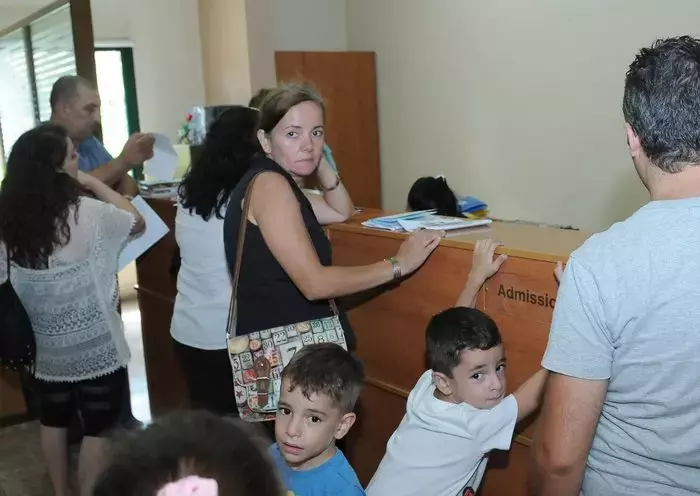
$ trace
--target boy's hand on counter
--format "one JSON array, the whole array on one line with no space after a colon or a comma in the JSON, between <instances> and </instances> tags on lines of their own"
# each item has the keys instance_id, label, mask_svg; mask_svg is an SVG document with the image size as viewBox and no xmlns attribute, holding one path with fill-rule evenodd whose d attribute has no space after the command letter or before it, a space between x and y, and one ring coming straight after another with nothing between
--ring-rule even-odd
<instances>
[{"instance_id":1,"label":"boy's hand on counter","mask_svg":"<svg viewBox=\"0 0 700 496\"><path fill-rule=\"evenodd\" d=\"M557 262L556 266L554 270L554 274L558 284L560 284L563 276L564 268L562 262Z\"/></svg>"},{"instance_id":2,"label":"boy's hand on counter","mask_svg":"<svg viewBox=\"0 0 700 496\"><path fill-rule=\"evenodd\" d=\"M489 239L477 240L473 256L472 267L469 276L469 280L479 285L479 286L496 273L507 259L507 255L502 254L494 258L495 251L502 243Z\"/></svg>"}]
</instances>

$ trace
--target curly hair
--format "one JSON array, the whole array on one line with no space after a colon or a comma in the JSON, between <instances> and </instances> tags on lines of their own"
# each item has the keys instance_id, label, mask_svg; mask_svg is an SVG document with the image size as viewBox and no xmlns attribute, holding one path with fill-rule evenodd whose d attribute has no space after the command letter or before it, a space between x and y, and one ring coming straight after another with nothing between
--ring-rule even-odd
<instances>
[{"instance_id":1,"label":"curly hair","mask_svg":"<svg viewBox=\"0 0 700 496\"><path fill-rule=\"evenodd\" d=\"M14 262L24 267L35 269L46 268L53 251L69 242L71 235L69 220L70 209L78 204L82 189L75 179L62 171L68 150L66 129L53 124L43 124L25 133L15 142L7 162L6 173L0 188L0 240L5 244L8 254ZM78 213L76 207L75 212L76 220Z\"/></svg>"},{"instance_id":2,"label":"curly hair","mask_svg":"<svg viewBox=\"0 0 700 496\"><path fill-rule=\"evenodd\" d=\"M251 157L262 150L255 136L258 114L257 110L243 106L237 106L226 111L213 123L206 136L201 153L192 164L186 173L179 187L179 195L183 207L200 216L207 222L213 215L223 220L223 211L228 201L230 194L247 170Z\"/></svg>"}]
</instances>

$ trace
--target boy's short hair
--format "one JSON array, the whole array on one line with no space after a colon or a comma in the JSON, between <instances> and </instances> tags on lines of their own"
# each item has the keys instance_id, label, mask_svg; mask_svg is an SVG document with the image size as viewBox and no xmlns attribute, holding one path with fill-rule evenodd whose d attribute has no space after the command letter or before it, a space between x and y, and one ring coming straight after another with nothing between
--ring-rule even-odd
<instances>
[{"instance_id":1,"label":"boy's short hair","mask_svg":"<svg viewBox=\"0 0 700 496\"><path fill-rule=\"evenodd\" d=\"M456 307L444 311L434 316L429 323L426 332L426 359L428 368L452 378L452 370L459 365L461 352L467 349L487 350L502 344L502 339L496 323L487 315L478 309L463 307Z\"/></svg>"},{"instance_id":2,"label":"boy's short hair","mask_svg":"<svg viewBox=\"0 0 700 496\"><path fill-rule=\"evenodd\" d=\"M359 396L364 382L364 372L361 363L347 351L337 344L331 343L318 343L301 348L293 357L282 373L281 378L289 380L289 392L299 387L306 398L310 398L312 394L324 395L330 398L336 407L347 413L352 411Z\"/></svg>"}]
</instances>

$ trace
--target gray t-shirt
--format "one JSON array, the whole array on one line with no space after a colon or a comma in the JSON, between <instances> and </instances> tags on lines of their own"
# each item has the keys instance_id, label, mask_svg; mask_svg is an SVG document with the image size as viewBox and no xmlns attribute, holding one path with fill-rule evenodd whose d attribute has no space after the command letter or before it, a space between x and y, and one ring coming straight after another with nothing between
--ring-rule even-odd
<instances>
[{"instance_id":1,"label":"gray t-shirt","mask_svg":"<svg viewBox=\"0 0 700 496\"><path fill-rule=\"evenodd\" d=\"M558 295L547 349L542 364L550 371L588 380L609 380L607 393L587 464L582 491L585 496L687 496L700 494L700 198L650 202L628 219L591 238L572 255L567 265Z\"/></svg>"}]
</instances>

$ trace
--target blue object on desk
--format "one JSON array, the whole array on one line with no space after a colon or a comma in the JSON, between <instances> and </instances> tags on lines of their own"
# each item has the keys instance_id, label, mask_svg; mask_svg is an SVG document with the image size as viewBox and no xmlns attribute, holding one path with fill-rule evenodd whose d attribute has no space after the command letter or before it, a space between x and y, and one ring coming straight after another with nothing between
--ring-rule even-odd
<instances>
[{"instance_id":1,"label":"blue object on desk","mask_svg":"<svg viewBox=\"0 0 700 496\"><path fill-rule=\"evenodd\" d=\"M482 210L487 208L487 204L484 202L474 197L470 196L467 196L459 198L458 203L458 211L462 214L469 213Z\"/></svg>"}]
</instances>

